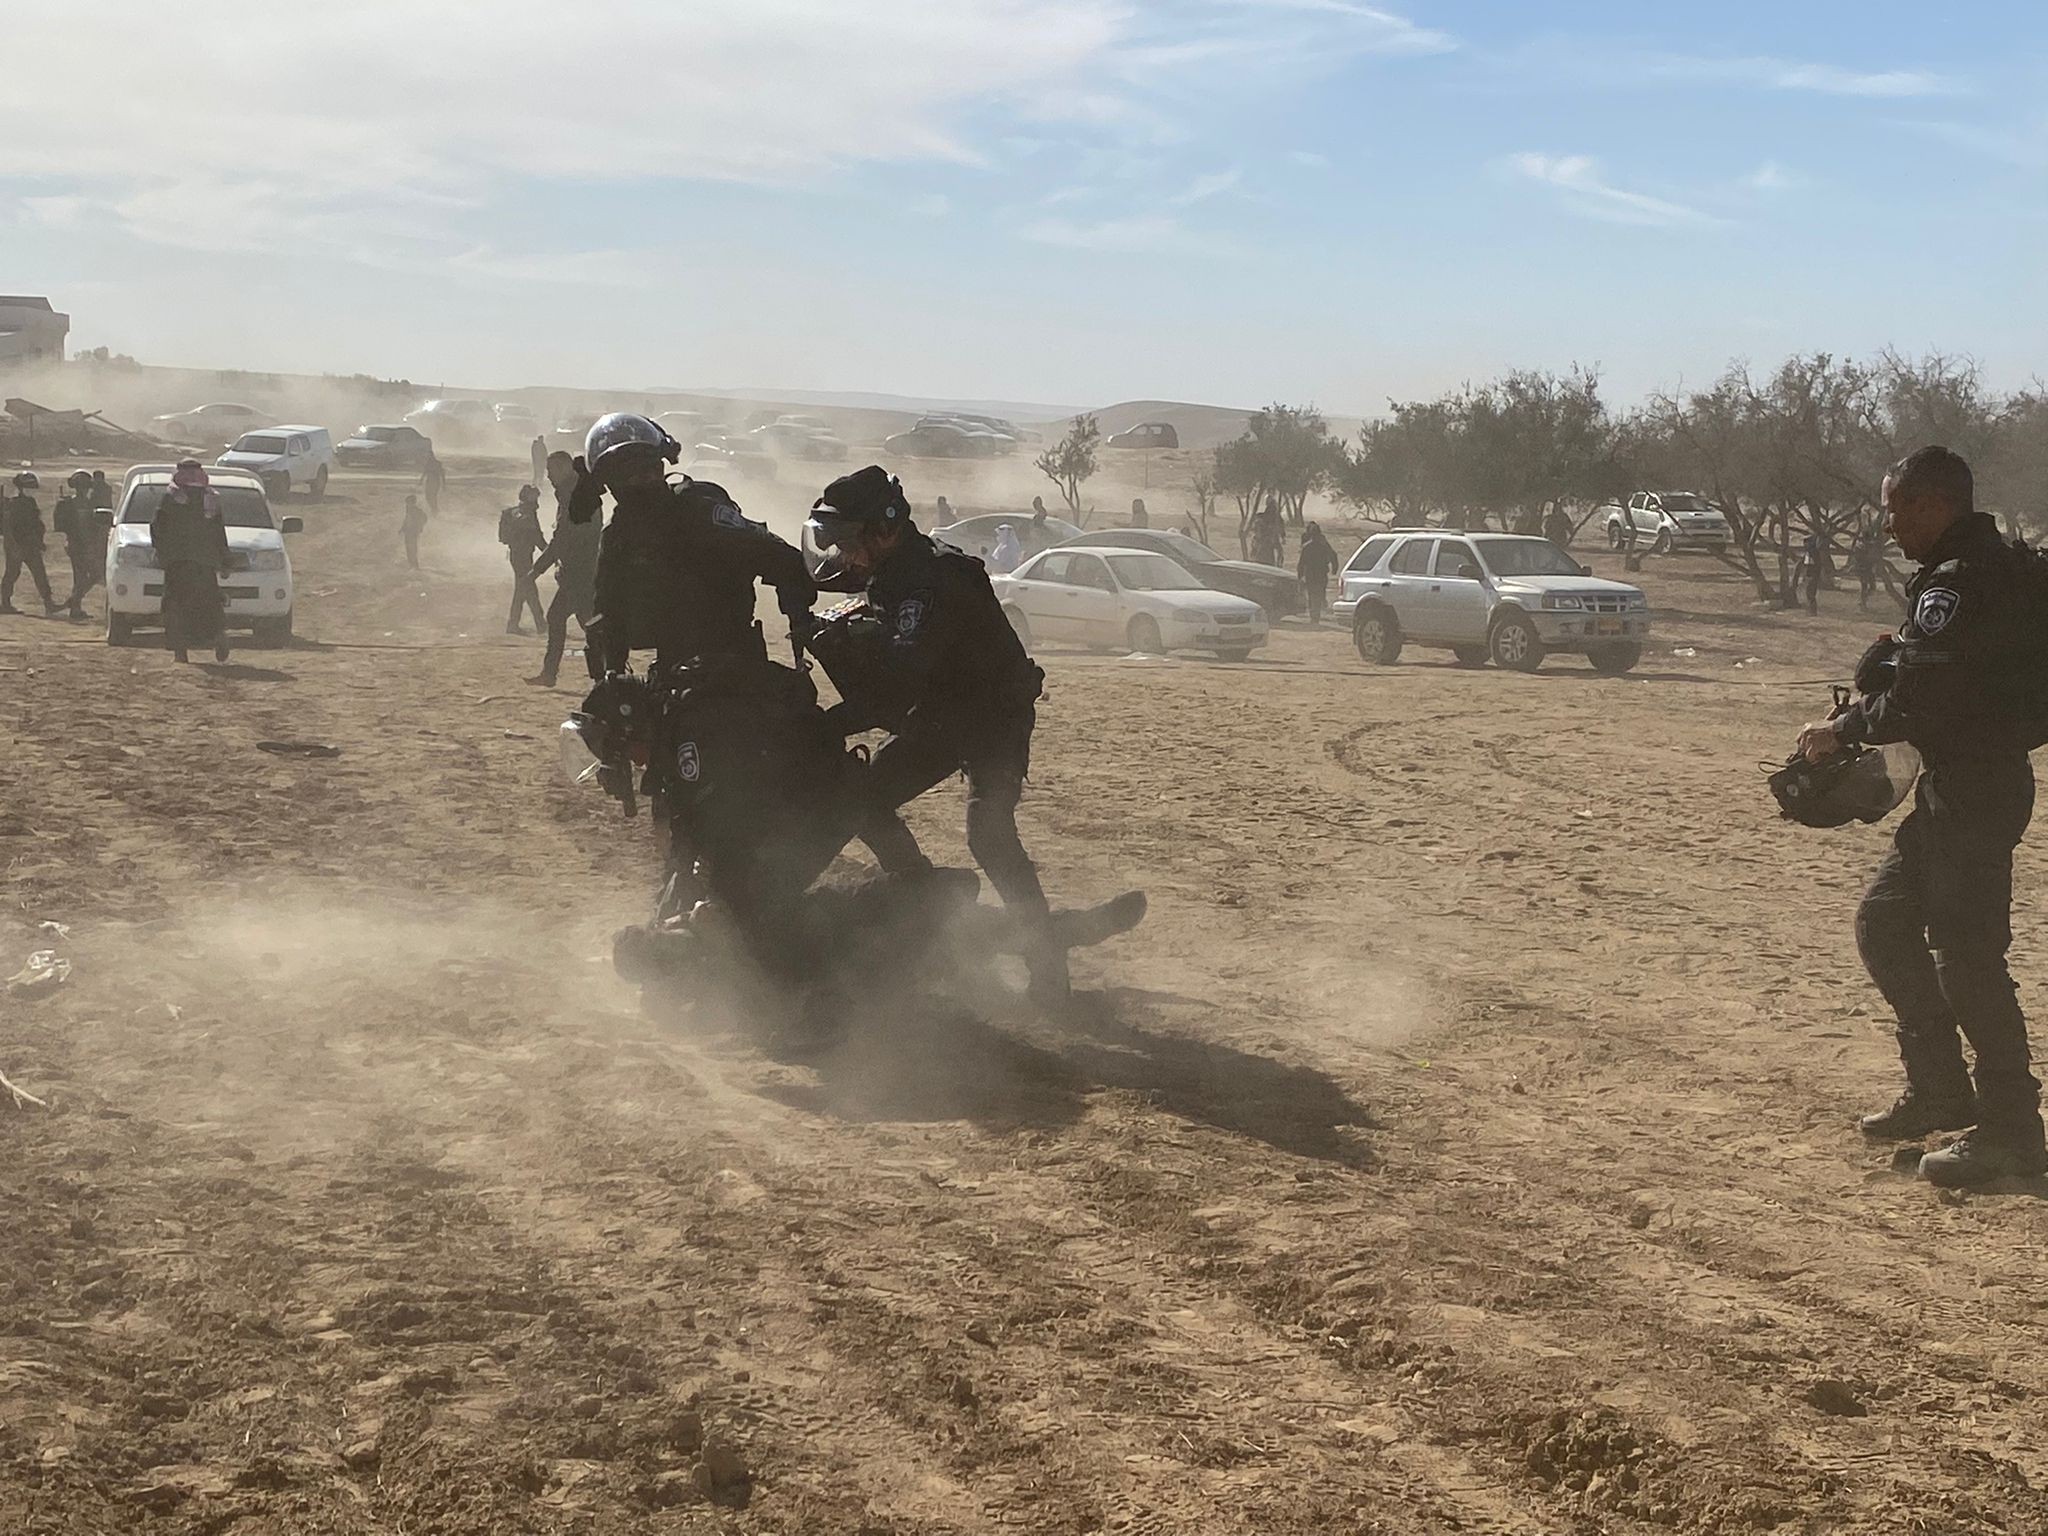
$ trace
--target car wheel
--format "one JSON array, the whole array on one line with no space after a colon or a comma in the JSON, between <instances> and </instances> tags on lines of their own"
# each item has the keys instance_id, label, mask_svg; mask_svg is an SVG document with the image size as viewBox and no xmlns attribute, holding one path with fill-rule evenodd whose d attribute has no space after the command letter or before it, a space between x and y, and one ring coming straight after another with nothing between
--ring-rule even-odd
<instances>
[{"instance_id":1,"label":"car wheel","mask_svg":"<svg viewBox=\"0 0 2048 1536\"><path fill-rule=\"evenodd\" d=\"M1004 606L1004 613L1020 642L1028 648L1032 642L1031 628L1027 615L1017 606L1013 604Z\"/></svg>"},{"instance_id":2,"label":"car wheel","mask_svg":"<svg viewBox=\"0 0 2048 1536\"><path fill-rule=\"evenodd\" d=\"M1642 653L1642 646L1633 643L1595 647L1588 652L1588 659L1595 670L1604 674L1615 675L1626 673L1639 663Z\"/></svg>"},{"instance_id":3,"label":"car wheel","mask_svg":"<svg viewBox=\"0 0 2048 1536\"><path fill-rule=\"evenodd\" d=\"M131 617L108 612L106 626L106 641L111 646L123 646L129 643L134 629L134 622Z\"/></svg>"},{"instance_id":4,"label":"car wheel","mask_svg":"<svg viewBox=\"0 0 2048 1536\"><path fill-rule=\"evenodd\" d=\"M289 645L293 635L293 615L288 613L280 619L256 619L252 625L253 638L261 645L276 647Z\"/></svg>"},{"instance_id":5,"label":"car wheel","mask_svg":"<svg viewBox=\"0 0 2048 1536\"><path fill-rule=\"evenodd\" d=\"M1354 621L1354 645L1361 659L1372 665L1390 665L1397 660L1403 645L1397 618L1391 610L1378 604L1358 608Z\"/></svg>"},{"instance_id":6,"label":"car wheel","mask_svg":"<svg viewBox=\"0 0 2048 1536\"><path fill-rule=\"evenodd\" d=\"M1151 617L1142 614L1133 618L1128 626L1127 635L1132 652L1154 655L1165 654L1158 625Z\"/></svg>"},{"instance_id":7,"label":"car wheel","mask_svg":"<svg viewBox=\"0 0 2048 1536\"><path fill-rule=\"evenodd\" d=\"M310 495L312 499L317 501L323 499L327 489L329 477L328 466L322 465L317 469L311 486Z\"/></svg>"},{"instance_id":8,"label":"car wheel","mask_svg":"<svg viewBox=\"0 0 2048 1536\"><path fill-rule=\"evenodd\" d=\"M1623 547L1624 539L1620 523L1610 523L1607 527L1607 541L1611 550L1618 551Z\"/></svg>"},{"instance_id":9,"label":"car wheel","mask_svg":"<svg viewBox=\"0 0 2048 1536\"><path fill-rule=\"evenodd\" d=\"M1512 611L1497 622L1492 632L1489 649L1495 663L1505 669L1529 672L1538 669L1544 659L1544 647L1533 625L1526 616Z\"/></svg>"},{"instance_id":10,"label":"car wheel","mask_svg":"<svg viewBox=\"0 0 2048 1536\"><path fill-rule=\"evenodd\" d=\"M1467 668L1483 667L1489 659L1490 654L1488 647L1483 645L1475 646L1453 646L1453 655L1457 665Z\"/></svg>"},{"instance_id":11,"label":"car wheel","mask_svg":"<svg viewBox=\"0 0 2048 1536\"><path fill-rule=\"evenodd\" d=\"M1219 661L1236 663L1248 660L1252 652L1252 647L1229 647L1219 649L1214 653Z\"/></svg>"},{"instance_id":12,"label":"car wheel","mask_svg":"<svg viewBox=\"0 0 2048 1536\"><path fill-rule=\"evenodd\" d=\"M1673 541L1672 534L1669 528L1662 528L1652 545L1651 552L1658 555L1666 555L1670 553Z\"/></svg>"}]
</instances>

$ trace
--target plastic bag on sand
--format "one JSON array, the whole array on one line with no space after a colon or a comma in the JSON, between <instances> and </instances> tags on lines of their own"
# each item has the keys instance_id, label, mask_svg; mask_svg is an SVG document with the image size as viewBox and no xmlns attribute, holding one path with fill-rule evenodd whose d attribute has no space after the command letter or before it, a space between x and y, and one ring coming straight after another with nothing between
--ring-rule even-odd
<instances>
[{"instance_id":1,"label":"plastic bag on sand","mask_svg":"<svg viewBox=\"0 0 2048 1536\"><path fill-rule=\"evenodd\" d=\"M72 968L70 960L61 957L53 950L42 950L31 953L23 969L7 979L6 985L9 992L42 995L53 991L69 979Z\"/></svg>"}]
</instances>

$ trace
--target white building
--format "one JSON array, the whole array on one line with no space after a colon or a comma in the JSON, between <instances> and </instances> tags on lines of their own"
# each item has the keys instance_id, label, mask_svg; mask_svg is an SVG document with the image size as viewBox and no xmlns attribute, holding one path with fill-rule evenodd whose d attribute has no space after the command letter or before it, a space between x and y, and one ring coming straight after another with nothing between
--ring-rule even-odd
<instances>
[{"instance_id":1,"label":"white building","mask_svg":"<svg viewBox=\"0 0 2048 1536\"><path fill-rule=\"evenodd\" d=\"M69 316L55 311L47 297L0 295L0 363L64 360L69 327Z\"/></svg>"}]
</instances>

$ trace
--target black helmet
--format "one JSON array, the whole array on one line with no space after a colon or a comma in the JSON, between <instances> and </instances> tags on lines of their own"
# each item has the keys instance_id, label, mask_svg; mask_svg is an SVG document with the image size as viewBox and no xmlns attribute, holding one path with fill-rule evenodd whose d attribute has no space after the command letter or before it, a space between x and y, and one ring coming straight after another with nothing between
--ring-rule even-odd
<instances>
[{"instance_id":1,"label":"black helmet","mask_svg":"<svg viewBox=\"0 0 2048 1536\"><path fill-rule=\"evenodd\" d=\"M540 498L538 488L531 484L522 484L518 490L517 499L522 506L527 505L538 506Z\"/></svg>"},{"instance_id":2,"label":"black helmet","mask_svg":"<svg viewBox=\"0 0 2048 1536\"><path fill-rule=\"evenodd\" d=\"M83 469L78 469L67 477L66 483L72 487L78 489L89 487L92 483L92 473Z\"/></svg>"},{"instance_id":3,"label":"black helmet","mask_svg":"<svg viewBox=\"0 0 2048 1536\"><path fill-rule=\"evenodd\" d=\"M17 489L30 490L39 488L40 483L36 474L31 470L25 469L15 475L12 482Z\"/></svg>"},{"instance_id":4,"label":"black helmet","mask_svg":"<svg viewBox=\"0 0 2048 1536\"><path fill-rule=\"evenodd\" d=\"M681 447L667 431L647 417L630 413L614 412L598 419L587 432L583 457L587 469L602 480L611 469L641 453L651 453L671 465L680 459Z\"/></svg>"},{"instance_id":5,"label":"black helmet","mask_svg":"<svg viewBox=\"0 0 2048 1536\"><path fill-rule=\"evenodd\" d=\"M823 589L846 592L861 591L866 580L849 570L840 551L855 540L865 526L904 526L910 522L911 509L899 478L874 464L833 481L816 500L802 531L801 546L815 582Z\"/></svg>"},{"instance_id":6,"label":"black helmet","mask_svg":"<svg viewBox=\"0 0 2048 1536\"><path fill-rule=\"evenodd\" d=\"M1921 760L1917 750L1901 742L1880 748L1850 747L1814 764L1797 752L1767 780L1784 818L1815 827L1839 827L1853 820L1871 824L1882 820L1901 803L1919 775Z\"/></svg>"}]
</instances>

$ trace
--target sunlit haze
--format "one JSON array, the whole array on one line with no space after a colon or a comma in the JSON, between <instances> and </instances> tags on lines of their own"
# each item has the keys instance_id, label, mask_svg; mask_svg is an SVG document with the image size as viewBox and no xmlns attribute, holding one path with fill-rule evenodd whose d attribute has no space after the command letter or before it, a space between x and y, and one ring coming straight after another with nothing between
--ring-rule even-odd
<instances>
[{"instance_id":1,"label":"sunlit haze","mask_svg":"<svg viewBox=\"0 0 2048 1536\"><path fill-rule=\"evenodd\" d=\"M2041 246L2048 124L2040 109L2048 27L2036 6L1993 2L1936 13L1892 0L1690 6L1416 0L1395 10L1343 0L919 0L452 4L366 0L335 6L105 1L15 8L0 107L0 288L47 295L74 316L72 340L160 363L368 373L480 387L538 384L864 390L1083 405L1144 396L1250 404L1281 397L1354 413L1514 366L1600 365L1615 396L1714 373L1730 358L1937 348L1974 354L2001 385L2025 381L2048 340Z\"/></svg>"}]
</instances>

